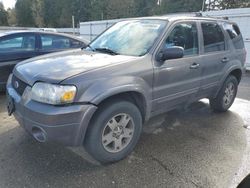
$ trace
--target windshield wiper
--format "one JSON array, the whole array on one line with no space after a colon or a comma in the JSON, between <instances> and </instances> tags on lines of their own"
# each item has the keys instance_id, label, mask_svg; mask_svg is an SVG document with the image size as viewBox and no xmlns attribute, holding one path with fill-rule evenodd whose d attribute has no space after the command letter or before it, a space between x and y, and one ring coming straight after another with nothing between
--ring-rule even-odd
<instances>
[{"instance_id":1,"label":"windshield wiper","mask_svg":"<svg viewBox=\"0 0 250 188\"><path fill-rule=\"evenodd\" d=\"M98 51L111 54L112 55L118 55L120 54L108 48L96 48L95 51Z\"/></svg>"},{"instance_id":2,"label":"windshield wiper","mask_svg":"<svg viewBox=\"0 0 250 188\"><path fill-rule=\"evenodd\" d=\"M95 51L95 49L88 44L86 47L83 47L81 48L82 50L87 48L88 47L93 51Z\"/></svg>"}]
</instances>

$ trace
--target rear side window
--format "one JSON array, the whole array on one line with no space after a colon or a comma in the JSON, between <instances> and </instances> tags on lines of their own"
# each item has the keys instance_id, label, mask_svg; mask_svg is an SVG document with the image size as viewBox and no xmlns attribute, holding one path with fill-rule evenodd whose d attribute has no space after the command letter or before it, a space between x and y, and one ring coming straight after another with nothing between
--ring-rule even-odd
<instances>
[{"instance_id":1,"label":"rear side window","mask_svg":"<svg viewBox=\"0 0 250 188\"><path fill-rule=\"evenodd\" d=\"M66 49L70 48L70 39L62 36L52 35L41 35L42 49L49 50L62 49Z\"/></svg>"},{"instance_id":2,"label":"rear side window","mask_svg":"<svg viewBox=\"0 0 250 188\"><path fill-rule=\"evenodd\" d=\"M24 36L14 36L3 39L0 40L0 52L2 53L9 52L13 52L30 51L34 51L35 49L35 36L33 35L26 35Z\"/></svg>"},{"instance_id":3,"label":"rear side window","mask_svg":"<svg viewBox=\"0 0 250 188\"><path fill-rule=\"evenodd\" d=\"M78 48L83 47L83 44L79 41L66 37L62 36L52 35L43 34L42 36L41 34L42 49L47 50L58 50L63 49Z\"/></svg>"},{"instance_id":4,"label":"rear side window","mask_svg":"<svg viewBox=\"0 0 250 188\"><path fill-rule=\"evenodd\" d=\"M204 46L204 49L205 53L212 52L220 51L224 51L225 49L225 42L224 35L220 27L217 23L203 23L201 24L203 33Z\"/></svg>"},{"instance_id":5,"label":"rear side window","mask_svg":"<svg viewBox=\"0 0 250 188\"><path fill-rule=\"evenodd\" d=\"M244 44L242 36L240 31L237 25L229 23L224 23L223 26L224 29L228 34L233 43L235 48L238 49L242 49L244 48Z\"/></svg>"}]
</instances>

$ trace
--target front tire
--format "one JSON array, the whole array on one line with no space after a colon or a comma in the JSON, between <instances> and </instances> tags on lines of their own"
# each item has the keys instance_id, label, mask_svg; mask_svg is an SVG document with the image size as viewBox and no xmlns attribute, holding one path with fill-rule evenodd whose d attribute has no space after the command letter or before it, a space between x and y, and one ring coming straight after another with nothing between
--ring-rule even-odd
<instances>
[{"instance_id":1,"label":"front tire","mask_svg":"<svg viewBox=\"0 0 250 188\"><path fill-rule=\"evenodd\" d=\"M228 76L222 87L216 97L217 98L210 99L210 105L213 110L219 112L224 112L228 110L230 108L234 101L237 94L238 88L238 81L236 77L232 75Z\"/></svg>"},{"instance_id":2,"label":"front tire","mask_svg":"<svg viewBox=\"0 0 250 188\"><path fill-rule=\"evenodd\" d=\"M108 102L100 106L100 107L94 116L89 126L84 144L87 151L97 160L102 163L106 163L115 162L120 160L124 158L132 152L138 141L142 130L142 117L140 112L137 106L127 101L117 101L112 103Z\"/></svg>"}]
</instances>

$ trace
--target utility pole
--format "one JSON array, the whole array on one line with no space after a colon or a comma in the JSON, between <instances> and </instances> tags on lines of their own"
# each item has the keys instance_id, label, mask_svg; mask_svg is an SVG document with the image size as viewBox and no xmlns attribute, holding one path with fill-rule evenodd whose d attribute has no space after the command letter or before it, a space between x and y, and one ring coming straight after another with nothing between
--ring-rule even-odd
<instances>
[{"instance_id":1,"label":"utility pole","mask_svg":"<svg viewBox=\"0 0 250 188\"><path fill-rule=\"evenodd\" d=\"M102 11L101 16L101 20L105 19L104 18L104 13Z\"/></svg>"},{"instance_id":2,"label":"utility pole","mask_svg":"<svg viewBox=\"0 0 250 188\"><path fill-rule=\"evenodd\" d=\"M202 12L204 12L206 0L203 0L202 8Z\"/></svg>"},{"instance_id":3,"label":"utility pole","mask_svg":"<svg viewBox=\"0 0 250 188\"><path fill-rule=\"evenodd\" d=\"M75 19L73 14L72 19L72 23L73 31L73 35L75 35Z\"/></svg>"}]
</instances>

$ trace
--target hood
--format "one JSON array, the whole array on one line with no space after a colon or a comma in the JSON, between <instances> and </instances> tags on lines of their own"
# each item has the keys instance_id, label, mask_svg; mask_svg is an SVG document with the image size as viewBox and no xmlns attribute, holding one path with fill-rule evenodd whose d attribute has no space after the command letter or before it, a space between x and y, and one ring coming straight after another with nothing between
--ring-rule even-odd
<instances>
[{"instance_id":1,"label":"hood","mask_svg":"<svg viewBox=\"0 0 250 188\"><path fill-rule=\"evenodd\" d=\"M21 79L30 85L32 85L37 81L42 81L52 83L58 83L68 78L78 74L93 70L93 69L97 69L109 66L113 66L122 63L130 61L136 59L137 57L130 56L116 55L111 55L102 53L98 53L82 50L76 50L72 51L62 52L46 55L24 61L16 66L14 70L14 74Z\"/></svg>"}]
</instances>

